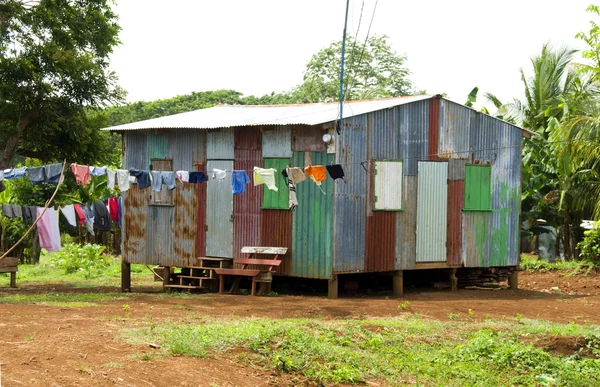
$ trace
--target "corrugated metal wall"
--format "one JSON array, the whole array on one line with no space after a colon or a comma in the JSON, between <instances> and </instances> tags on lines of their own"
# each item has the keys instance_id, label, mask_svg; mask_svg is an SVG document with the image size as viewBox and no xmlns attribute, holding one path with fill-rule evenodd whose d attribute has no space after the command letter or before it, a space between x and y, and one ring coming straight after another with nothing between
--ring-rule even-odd
<instances>
[{"instance_id":1,"label":"corrugated metal wall","mask_svg":"<svg viewBox=\"0 0 600 387\"><path fill-rule=\"evenodd\" d=\"M396 270L406 270L414 268L416 261L416 239L417 217L417 199L418 177L414 175L404 177L404 207L403 211L397 214L396 228L397 232L396 239Z\"/></svg>"},{"instance_id":2,"label":"corrugated metal wall","mask_svg":"<svg viewBox=\"0 0 600 387\"><path fill-rule=\"evenodd\" d=\"M225 129L213 130L207 132L206 155L207 160L234 160L234 128L226 128Z\"/></svg>"},{"instance_id":3,"label":"corrugated metal wall","mask_svg":"<svg viewBox=\"0 0 600 387\"><path fill-rule=\"evenodd\" d=\"M292 136L292 131L291 126L277 126L274 128L269 127L264 129L262 135L262 156L265 158L292 158L292 148L291 144Z\"/></svg>"},{"instance_id":4,"label":"corrugated metal wall","mask_svg":"<svg viewBox=\"0 0 600 387\"><path fill-rule=\"evenodd\" d=\"M429 108L430 100L424 100L396 107L398 114L398 121L400 125L400 139L401 157L404 162L404 175L417 175L418 160L428 160L429 148Z\"/></svg>"},{"instance_id":5,"label":"corrugated metal wall","mask_svg":"<svg viewBox=\"0 0 600 387\"><path fill-rule=\"evenodd\" d=\"M490 237L492 224L492 212L463 212L462 237L462 261L466 267L489 267L489 262L490 258L492 241Z\"/></svg>"},{"instance_id":6,"label":"corrugated metal wall","mask_svg":"<svg viewBox=\"0 0 600 387\"><path fill-rule=\"evenodd\" d=\"M299 205L293 213L293 221L292 260L291 275L299 277L316 278L330 278L332 273L333 241L333 181L329 179L323 181L321 187L325 193L325 196L314 182L309 179L297 185L296 190ZM322 152L311 152L311 165L327 165L333 163L334 159L333 155ZM305 152L294 152L292 166L304 167L305 163Z\"/></svg>"},{"instance_id":7,"label":"corrugated metal wall","mask_svg":"<svg viewBox=\"0 0 600 387\"><path fill-rule=\"evenodd\" d=\"M246 185L246 192L234 196L234 257L239 257L243 256L240 252L242 247L247 246L261 246L261 211L260 207L263 194L263 185L254 186L252 179L250 183ZM263 167L262 150L258 149L251 150L235 149L235 155L234 168L237 170L252 171L254 166ZM260 140L260 132L255 129L255 134ZM251 172L247 172L250 177Z\"/></svg>"},{"instance_id":8,"label":"corrugated metal wall","mask_svg":"<svg viewBox=\"0 0 600 387\"><path fill-rule=\"evenodd\" d=\"M449 159L468 159L470 155L469 150L470 127L471 123L471 115L475 113L470 109L468 109L461 105L443 99L440 101L439 118L439 157Z\"/></svg>"},{"instance_id":9,"label":"corrugated metal wall","mask_svg":"<svg viewBox=\"0 0 600 387\"><path fill-rule=\"evenodd\" d=\"M207 256L229 258L233 257L233 226L234 222L233 205L233 198L231 181L232 177L231 172L233 168L233 161L229 160L207 160L207 171L209 176L215 168L228 171L224 180L221 180L209 178L207 182L206 221L207 226L206 239L206 252Z\"/></svg>"},{"instance_id":10,"label":"corrugated metal wall","mask_svg":"<svg viewBox=\"0 0 600 387\"><path fill-rule=\"evenodd\" d=\"M196 189L197 199L197 208L196 235L195 239L196 243L196 257L206 257L206 229L207 225L206 220L206 206L207 188L207 184L198 184ZM204 162L199 162L196 166L196 171L205 171L205 166Z\"/></svg>"},{"instance_id":11,"label":"corrugated metal wall","mask_svg":"<svg viewBox=\"0 0 600 387\"><path fill-rule=\"evenodd\" d=\"M448 202L447 195L448 185L447 180L448 164L445 162L419 162L418 167L418 187L417 210L417 243L416 262L443 262L447 260L446 242L447 232L447 220Z\"/></svg>"},{"instance_id":12,"label":"corrugated metal wall","mask_svg":"<svg viewBox=\"0 0 600 387\"><path fill-rule=\"evenodd\" d=\"M447 230L447 262L451 265L461 265L462 234L462 210L464 206L464 180L448 180L448 207Z\"/></svg>"}]
</instances>

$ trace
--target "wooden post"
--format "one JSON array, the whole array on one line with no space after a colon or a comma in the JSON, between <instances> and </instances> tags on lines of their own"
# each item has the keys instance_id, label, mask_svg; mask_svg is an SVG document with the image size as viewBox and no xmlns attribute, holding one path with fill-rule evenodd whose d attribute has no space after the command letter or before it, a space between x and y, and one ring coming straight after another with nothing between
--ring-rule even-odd
<instances>
[{"instance_id":1,"label":"wooden post","mask_svg":"<svg viewBox=\"0 0 600 387\"><path fill-rule=\"evenodd\" d=\"M130 292L131 290L131 265L130 263L123 260L122 259L121 272L121 291L124 292Z\"/></svg>"},{"instance_id":2,"label":"wooden post","mask_svg":"<svg viewBox=\"0 0 600 387\"><path fill-rule=\"evenodd\" d=\"M517 268L515 268L508 280L509 285L510 289L514 289L514 290L518 289L518 272Z\"/></svg>"},{"instance_id":3,"label":"wooden post","mask_svg":"<svg viewBox=\"0 0 600 387\"><path fill-rule=\"evenodd\" d=\"M397 297L399 297L403 296L403 272L404 271L401 270L394 272L393 279L393 295Z\"/></svg>"},{"instance_id":4,"label":"wooden post","mask_svg":"<svg viewBox=\"0 0 600 387\"><path fill-rule=\"evenodd\" d=\"M458 279L456 276L457 268L453 268L451 269L450 278L451 290L454 291L456 291L458 286Z\"/></svg>"},{"instance_id":5,"label":"wooden post","mask_svg":"<svg viewBox=\"0 0 600 387\"><path fill-rule=\"evenodd\" d=\"M171 274L170 270L170 266L164 266L163 275L163 286L171 284L170 283L170 274Z\"/></svg>"},{"instance_id":6,"label":"wooden post","mask_svg":"<svg viewBox=\"0 0 600 387\"><path fill-rule=\"evenodd\" d=\"M16 288L16 272L11 272L10 275L10 288Z\"/></svg>"},{"instance_id":7,"label":"wooden post","mask_svg":"<svg viewBox=\"0 0 600 387\"><path fill-rule=\"evenodd\" d=\"M337 299L338 297L338 276L334 274L331 279L328 280L328 298L331 299Z\"/></svg>"},{"instance_id":8,"label":"wooden post","mask_svg":"<svg viewBox=\"0 0 600 387\"><path fill-rule=\"evenodd\" d=\"M221 295L224 291L224 276L223 274L219 274L219 292Z\"/></svg>"}]
</instances>

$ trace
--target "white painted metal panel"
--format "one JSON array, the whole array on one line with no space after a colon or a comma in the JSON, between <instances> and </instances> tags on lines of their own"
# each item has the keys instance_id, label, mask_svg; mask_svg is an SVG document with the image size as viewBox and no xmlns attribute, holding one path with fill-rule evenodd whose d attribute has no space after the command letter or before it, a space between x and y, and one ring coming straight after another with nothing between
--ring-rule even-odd
<instances>
[{"instance_id":1,"label":"white painted metal panel","mask_svg":"<svg viewBox=\"0 0 600 387\"><path fill-rule=\"evenodd\" d=\"M374 209L392 211L402 209L402 181L403 177L402 173L403 167L401 161L375 161L374 172Z\"/></svg>"},{"instance_id":2,"label":"white painted metal panel","mask_svg":"<svg viewBox=\"0 0 600 387\"><path fill-rule=\"evenodd\" d=\"M418 162L417 220L417 235L416 262L445 262L447 259L446 242L447 238L447 194L448 162Z\"/></svg>"},{"instance_id":3,"label":"white painted metal panel","mask_svg":"<svg viewBox=\"0 0 600 387\"><path fill-rule=\"evenodd\" d=\"M232 179L233 161L229 160L220 160L222 161L209 160L207 163L207 174L209 178L207 182L206 220L208 228L206 232L206 255L212 257L233 258L233 199L231 177ZM221 169L227 171L225 180L212 179L211 177L213 168Z\"/></svg>"}]
</instances>

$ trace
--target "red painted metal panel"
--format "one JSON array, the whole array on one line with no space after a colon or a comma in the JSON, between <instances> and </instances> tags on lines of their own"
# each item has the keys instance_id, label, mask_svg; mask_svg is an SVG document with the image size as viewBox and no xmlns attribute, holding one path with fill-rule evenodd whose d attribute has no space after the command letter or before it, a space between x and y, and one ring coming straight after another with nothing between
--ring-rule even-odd
<instances>
[{"instance_id":1,"label":"red painted metal panel","mask_svg":"<svg viewBox=\"0 0 600 387\"><path fill-rule=\"evenodd\" d=\"M365 272L372 272L391 271L395 270L396 232L396 212L386 211L374 211L372 216L368 216L366 222L366 245L365 268Z\"/></svg>"},{"instance_id":2,"label":"red painted metal panel","mask_svg":"<svg viewBox=\"0 0 600 387\"><path fill-rule=\"evenodd\" d=\"M282 275L288 275L291 273L292 261L292 211L286 210L262 210L261 235L261 246L287 247L288 251L285 256L279 256L283 263L276 269L276 273Z\"/></svg>"},{"instance_id":3,"label":"red painted metal panel","mask_svg":"<svg viewBox=\"0 0 600 387\"><path fill-rule=\"evenodd\" d=\"M464 206L464 180L448 180L448 206L447 229L447 263L451 265L461 265L462 234L462 209Z\"/></svg>"},{"instance_id":4,"label":"red painted metal panel","mask_svg":"<svg viewBox=\"0 0 600 387\"><path fill-rule=\"evenodd\" d=\"M260 150L262 145L262 137L260 129L257 127L243 127L239 128L235 128L234 137L234 141L235 143L234 148L237 150Z\"/></svg>"},{"instance_id":5,"label":"red painted metal panel","mask_svg":"<svg viewBox=\"0 0 600 387\"><path fill-rule=\"evenodd\" d=\"M206 197L207 183L202 183L197 185L196 191L197 195L197 221L196 244L196 257L204 257L206 254ZM205 167L204 163L197 163L197 171L205 171Z\"/></svg>"},{"instance_id":6,"label":"red painted metal panel","mask_svg":"<svg viewBox=\"0 0 600 387\"><path fill-rule=\"evenodd\" d=\"M246 192L234 196L234 258L246 256L240 253L242 247L247 246L260 246L261 238L261 211L260 207L263 194L263 185L254 186L252 182L245 186ZM254 166L263 167L262 154L261 150L247 150L235 149L234 170L245 170L250 177L250 172Z\"/></svg>"},{"instance_id":7,"label":"red painted metal panel","mask_svg":"<svg viewBox=\"0 0 600 387\"><path fill-rule=\"evenodd\" d=\"M439 120L440 98L431 98L429 106L429 135L428 148L429 160L432 161L439 160L438 154L439 144Z\"/></svg>"}]
</instances>

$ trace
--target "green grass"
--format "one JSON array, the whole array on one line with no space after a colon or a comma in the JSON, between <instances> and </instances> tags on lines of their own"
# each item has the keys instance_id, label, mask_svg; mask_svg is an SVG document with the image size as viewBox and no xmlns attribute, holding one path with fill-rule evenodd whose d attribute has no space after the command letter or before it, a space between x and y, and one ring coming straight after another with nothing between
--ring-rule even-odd
<instances>
[{"instance_id":1,"label":"green grass","mask_svg":"<svg viewBox=\"0 0 600 387\"><path fill-rule=\"evenodd\" d=\"M537 375L544 375L555 378L559 385L580 386L598 385L597 376L600 372L600 327L571 324L560 324L524 319L519 322L513 320L487 321L482 323L446 322L411 317L403 319L346 320L266 319L205 320L200 324L169 322L154 324L149 327L127 330L123 334L131 343L145 343L150 341L160 344L164 355L185 355L202 358L216 354L230 354L240 363L296 375L300 374L314 382L329 383L362 383L368 381L381 380L394 385L414 384L439 385L498 386L511 385L538 386ZM585 336L596 344L595 359L579 357L575 354L569 357L554 356L521 339L538 336Z\"/></svg>"},{"instance_id":2,"label":"green grass","mask_svg":"<svg viewBox=\"0 0 600 387\"><path fill-rule=\"evenodd\" d=\"M538 271L542 272L557 271L563 271L567 272L567 275L588 275L598 269L600 268L590 261L575 261L577 260L558 261L551 263L547 261L539 259L537 256L528 254L521 254L521 258L520 267L525 270L530 271Z\"/></svg>"},{"instance_id":3,"label":"green grass","mask_svg":"<svg viewBox=\"0 0 600 387\"><path fill-rule=\"evenodd\" d=\"M12 294L0 295L0 304L36 304L75 307L98 306L100 302L119 300L125 299L133 296L132 294L124 293L44 293L42 294Z\"/></svg>"}]
</instances>

